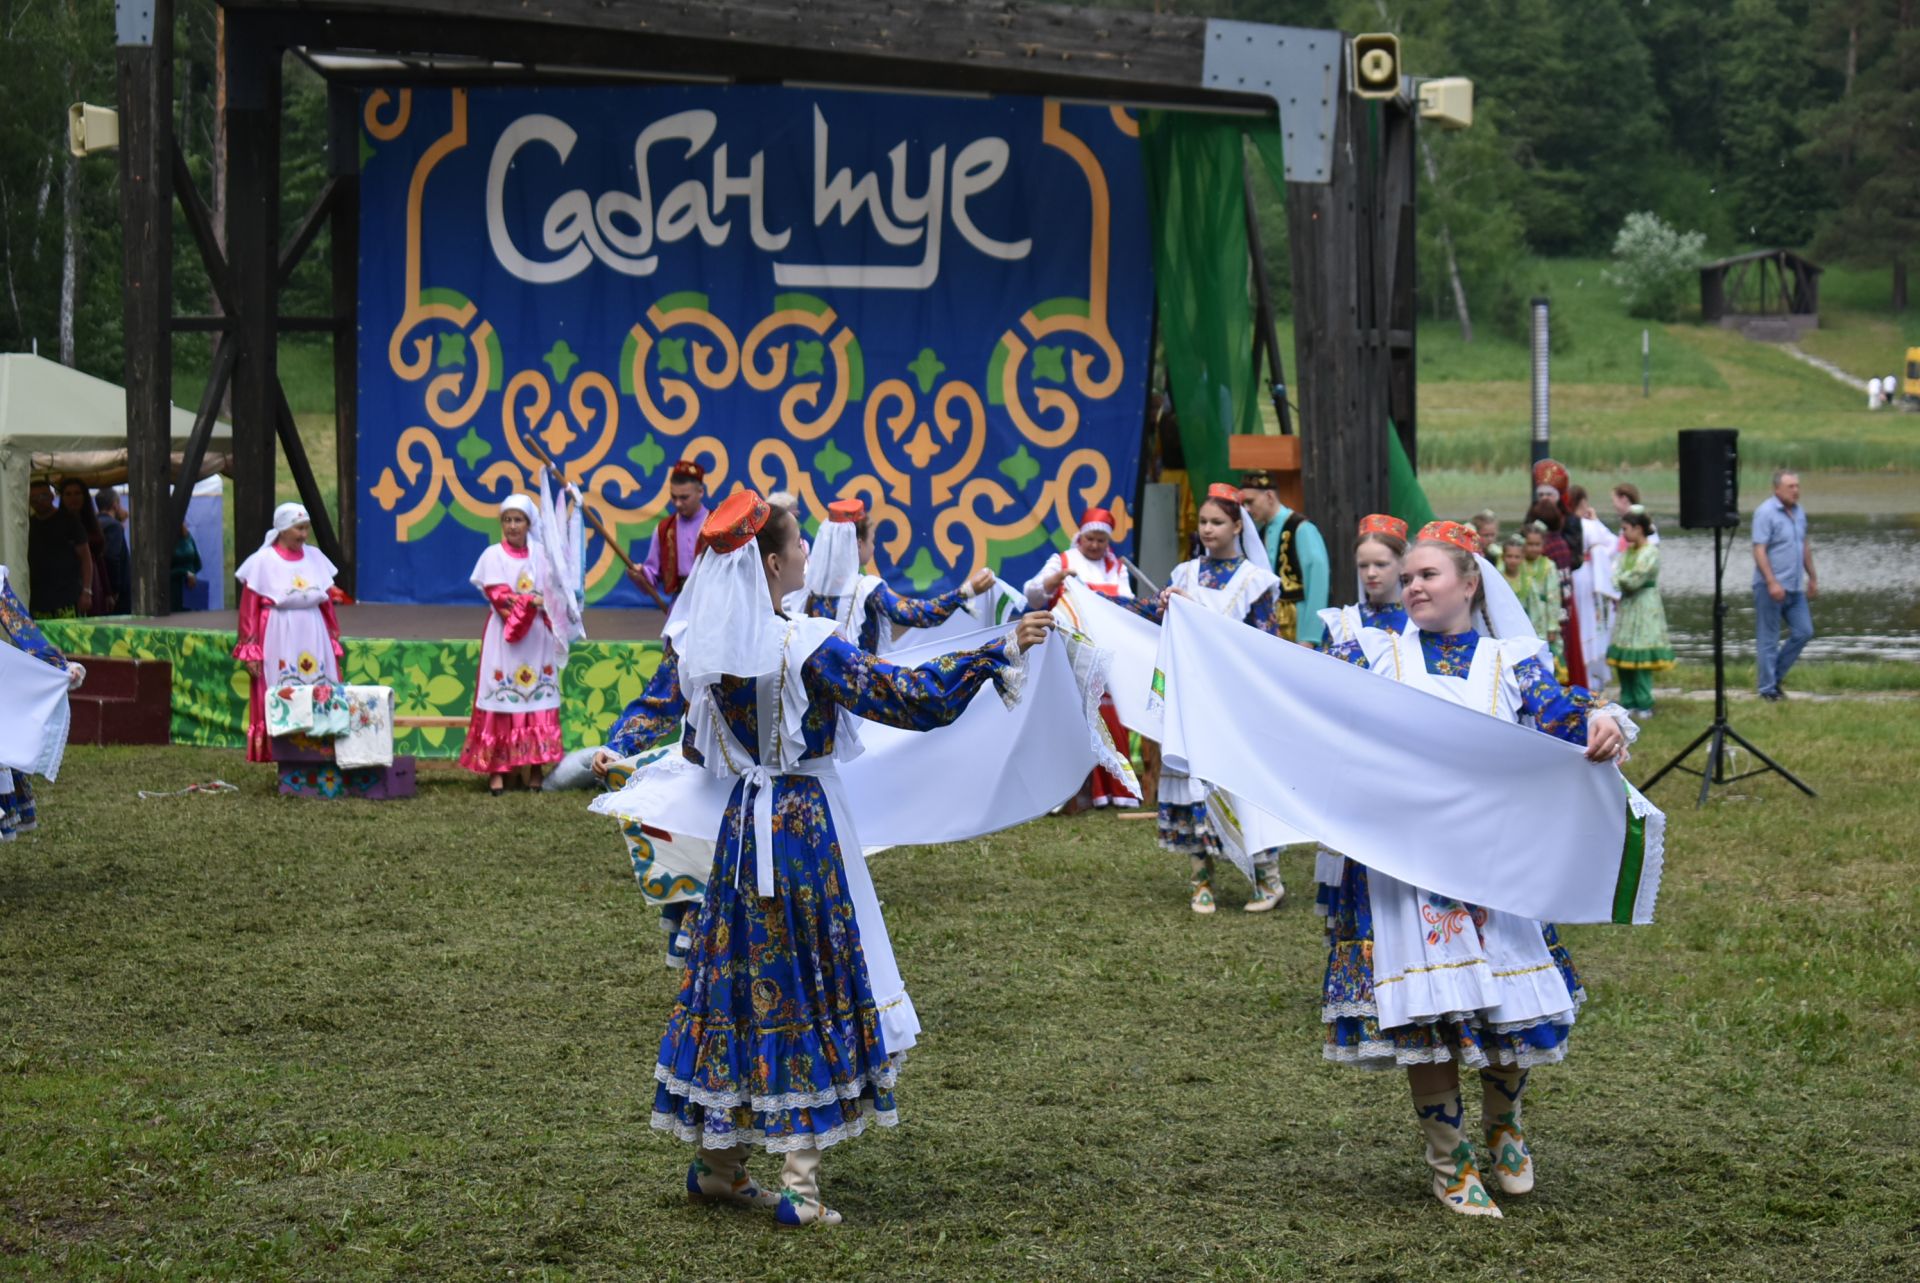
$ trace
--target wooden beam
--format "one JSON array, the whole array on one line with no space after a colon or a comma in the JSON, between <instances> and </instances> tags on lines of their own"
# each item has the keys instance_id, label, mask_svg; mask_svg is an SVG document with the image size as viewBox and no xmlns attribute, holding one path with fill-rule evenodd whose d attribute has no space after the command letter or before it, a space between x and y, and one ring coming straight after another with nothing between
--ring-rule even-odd
<instances>
[{"instance_id":1,"label":"wooden beam","mask_svg":"<svg viewBox=\"0 0 1920 1283\"><path fill-rule=\"evenodd\" d=\"M1364 514L1384 510L1387 501L1385 296L1376 277L1381 234L1378 159L1371 148L1367 106L1347 98L1343 74L1342 105L1334 127L1333 163L1327 184L1288 183L1287 204L1296 326L1296 401L1300 409L1304 513L1325 535L1335 587L1353 582L1353 531Z\"/></svg>"},{"instance_id":2,"label":"wooden beam","mask_svg":"<svg viewBox=\"0 0 1920 1283\"><path fill-rule=\"evenodd\" d=\"M1383 145L1381 182L1384 191L1380 215L1387 246L1379 266L1387 275L1387 411L1409 463L1417 469L1417 354L1416 350L1417 290L1417 114L1396 101L1382 104Z\"/></svg>"},{"instance_id":3,"label":"wooden beam","mask_svg":"<svg viewBox=\"0 0 1920 1283\"><path fill-rule=\"evenodd\" d=\"M275 423L281 447L285 455L303 506L307 509L315 540L324 554L338 566L342 564L343 555L321 492L300 438L297 425L282 389L275 383L276 401Z\"/></svg>"},{"instance_id":4,"label":"wooden beam","mask_svg":"<svg viewBox=\"0 0 1920 1283\"><path fill-rule=\"evenodd\" d=\"M357 502L359 482L357 471L357 323L360 223L359 143L360 139L359 94L345 86L329 86L329 170L338 189L331 213L329 253L333 312L343 322L334 332L332 345L336 431L336 506L341 557L335 558L343 591L357 595Z\"/></svg>"},{"instance_id":5,"label":"wooden beam","mask_svg":"<svg viewBox=\"0 0 1920 1283\"><path fill-rule=\"evenodd\" d=\"M326 223L331 213L332 202L337 198L339 185L337 179L329 179L300 221L288 243L281 251L279 260L278 281L280 288L285 288L320 230Z\"/></svg>"},{"instance_id":6,"label":"wooden beam","mask_svg":"<svg viewBox=\"0 0 1920 1283\"><path fill-rule=\"evenodd\" d=\"M171 350L167 322L172 310L171 234L173 0L151 0L116 17L116 81L121 134L119 152L123 285L124 378L132 529L130 547L133 614L159 616L169 612L169 564L177 539L167 524L171 510L167 490L171 424Z\"/></svg>"},{"instance_id":7,"label":"wooden beam","mask_svg":"<svg viewBox=\"0 0 1920 1283\"><path fill-rule=\"evenodd\" d=\"M279 393L277 371L280 191L281 46L247 13L229 12L226 17L227 58L225 96L228 146L226 220L226 242L233 311L239 345L232 401L234 528L247 534L268 528L275 503L275 454Z\"/></svg>"},{"instance_id":8,"label":"wooden beam","mask_svg":"<svg viewBox=\"0 0 1920 1283\"><path fill-rule=\"evenodd\" d=\"M183 453L181 464L173 482L169 530L177 531L186 520L194 486L197 481L219 409L232 377L238 352L238 341L230 331L220 335L193 428Z\"/></svg>"},{"instance_id":9,"label":"wooden beam","mask_svg":"<svg viewBox=\"0 0 1920 1283\"><path fill-rule=\"evenodd\" d=\"M234 318L230 315L180 315L169 318L167 324L172 331L178 333L227 333L233 328Z\"/></svg>"},{"instance_id":10,"label":"wooden beam","mask_svg":"<svg viewBox=\"0 0 1920 1283\"><path fill-rule=\"evenodd\" d=\"M237 0L228 11L273 18L287 43L311 50L390 56L459 55L550 70L565 68L689 78L718 77L742 83L797 82L986 93L1016 93L1137 102L1248 106L1272 114L1272 98L1203 89L1205 19L1175 15L987 0L927 0L908 6L889 0L754 0L748 3L704 4L673 0L546 0L536 8L519 0ZM387 80L472 80L474 68L423 66Z\"/></svg>"},{"instance_id":11,"label":"wooden beam","mask_svg":"<svg viewBox=\"0 0 1920 1283\"><path fill-rule=\"evenodd\" d=\"M174 188L185 222L198 250L217 304L226 313L233 311L226 257L220 247L211 217L194 181L182 151L174 141L170 148Z\"/></svg>"}]
</instances>

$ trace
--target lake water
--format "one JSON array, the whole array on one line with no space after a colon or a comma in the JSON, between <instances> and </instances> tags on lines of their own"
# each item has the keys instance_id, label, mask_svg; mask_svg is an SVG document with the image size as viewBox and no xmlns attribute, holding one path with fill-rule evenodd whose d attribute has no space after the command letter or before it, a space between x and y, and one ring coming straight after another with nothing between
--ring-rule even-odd
<instances>
[{"instance_id":1,"label":"lake water","mask_svg":"<svg viewBox=\"0 0 1920 1283\"><path fill-rule=\"evenodd\" d=\"M1822 516L1810 510L1809 537L1821 593L1812 603L1815 637L1803 654L1816 659L1920 661L1920 514ZM1710 659L1712 635L1713 533L1681 530L1675 520L1655 513L1661 528L1661 587L1677 654L1686 659ZM1753 567L1749 528L1732 531L1725 576L1728 658L1751 658L1754 650Z\"/></svg>"}]
</instances>

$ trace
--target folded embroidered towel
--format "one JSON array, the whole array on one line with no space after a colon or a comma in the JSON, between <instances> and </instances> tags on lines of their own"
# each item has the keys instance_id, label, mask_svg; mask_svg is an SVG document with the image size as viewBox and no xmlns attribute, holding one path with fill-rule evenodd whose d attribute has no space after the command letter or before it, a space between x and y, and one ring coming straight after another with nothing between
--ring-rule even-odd
<instances>
[{"instance_id":1,"label":"folded embroidered towel","mask_svg":"<svg viewBox=\"0 0 1920 1283\"><path fill-rule=\"evenodd\" d=\"M391 688L384 686L345 686L344 691L347 725L335 740L335 763L342 769L359 767L390 766L393 761L393 720L394 696Z\"/></svg>"}]
</instances>

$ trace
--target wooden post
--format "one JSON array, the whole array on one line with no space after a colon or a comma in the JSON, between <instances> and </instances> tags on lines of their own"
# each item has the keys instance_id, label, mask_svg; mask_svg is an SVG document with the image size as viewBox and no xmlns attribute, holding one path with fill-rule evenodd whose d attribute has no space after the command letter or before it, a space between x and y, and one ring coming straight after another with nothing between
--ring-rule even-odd
<instances>
[{"instance_id":1,"label":"wooden post","mask_svg":"<svg viewBox=\"0 0 1920 1283\"><path fill-rule=\"evenodd\" d=\"M1417 285L1416 203L1417 195L1417 114L1397 100L1382 105L1383 142L1381 183L1383 190L1382 220L1387 236L1387 252L1382 256L1381 268L1390 273L1386 321L1388 329L1388 413L1410 464L1417 468L1417 369L1416 365Z\"/></svg>"},{"instance_id":2,"label":"wooden post","mask_svg":"<svg viewBox=\"0 0 1920 1283\"><path fill-rule=\"evenodd\" d=\"M237 547L248 548L270 526L275 500L276 429L280 397L277 376L277 303L279 270L281 49L251 14L235 11L226 13L225 108L228 149L225 221L228 264L238 350L232 400L234 523Z\"/></svg>"},{"instance_id":3,"label":"wooden post","mask_svg":"<svg viewBox=\"0 0 1920 1283\"><path fill-rule=\"evenodd\" d=\"M357 594L357 295L359 259L360 202L359 151L359 93L351 86L334 84L329 86L329 172L338 185L332 206L330 232L332 286L334 395L336 424L337 534L342 553L339 580L344 591Z\"/></svg>"},{"instance_id":4,"label":"wooden post","mask_svg":"<svg viewBox=\"0 0 1920 1283\"><path fill-rule=\"evenodd\" d=\"M1326 184L1288 183L1287 202L1296 327L1296 402L1300 409L1304 513L1324 533L1336 593L1353 581L1353 533L1361 516L1385 509L1387 498L1386 294L1376 275L1380 245L1378 167L1366 104L1351 97L1342 76L1333 128L1333 164Z\"/></svg>"},{"instance_id":5,"label":"wooden post","mask_svg":"<svg viewBox=\"0 0 1920 1283\"><path fill-rule=\"evenodd\" d=\"M117 103L120 121L120 212L123 237L123 303L124 369L132 530L130 567L135 615L158 616L169 612L169 567L178 532L168 527L173 507L168 492L171 417L171 341L172 111L173 0L147 0L142 5L121 5L116 11Z\"/></svg>"}]
</instances>

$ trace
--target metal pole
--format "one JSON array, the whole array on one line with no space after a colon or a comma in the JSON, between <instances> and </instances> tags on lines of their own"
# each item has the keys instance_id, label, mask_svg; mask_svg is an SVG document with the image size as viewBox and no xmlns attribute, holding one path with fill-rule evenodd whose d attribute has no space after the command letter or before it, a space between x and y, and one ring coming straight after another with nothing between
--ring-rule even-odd
<instances>
[{"instance_id":1,"label":"metal pole","mask_svg":"<svg viewBox=\"0 0 1920 1283\"><path fill-rule=\"evenodd\" d=\"M1650 397L1651 376L1650 355L1650 330L1643 328L1642 341L1643 397Z\"/></svg>"},{"instance_id":2,"label":"metal pole","mask_svg":"<svg viewBox=\"0 0 1920 1283\"><path fill-rule=\"evenodd\" d=\"M1550 327L1549 300L1543 296L1531 299L1530 335L1531 339L1531 435L1531 462L1536 463L1550 456ZM1528 502L1532 502L1530 478Z\"/></svg>"}]
</instances>

